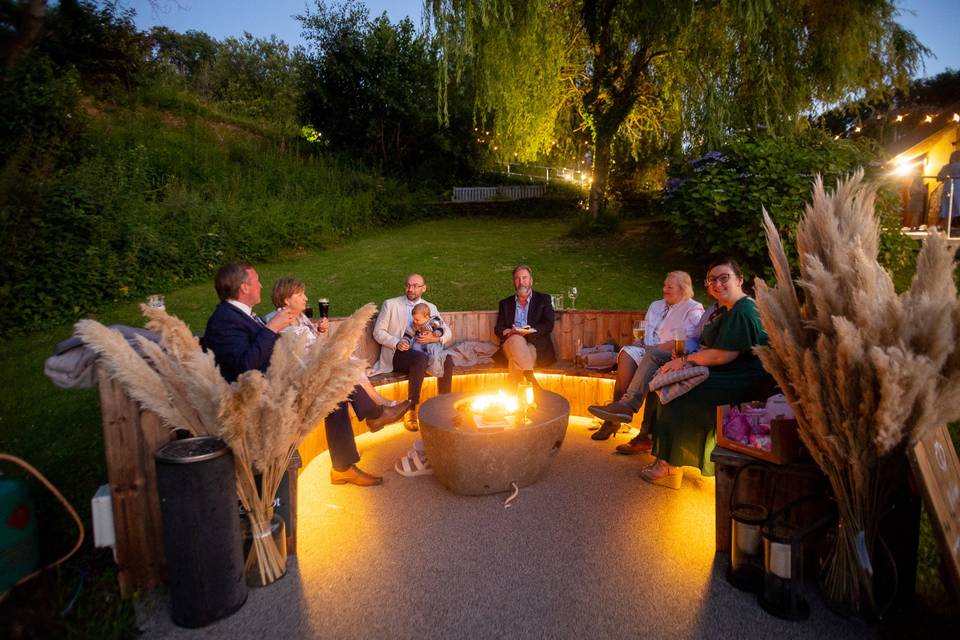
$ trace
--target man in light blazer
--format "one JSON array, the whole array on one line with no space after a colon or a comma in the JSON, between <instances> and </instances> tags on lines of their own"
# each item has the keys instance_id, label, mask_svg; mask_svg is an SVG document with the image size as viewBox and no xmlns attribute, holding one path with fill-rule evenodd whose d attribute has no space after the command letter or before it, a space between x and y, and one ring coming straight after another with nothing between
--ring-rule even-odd
<instances>
[{"instance_id":1,"label":"man in light blazer","mask_svg":"<svg viewBox=\"0 0 960 640\"><path fill-rule=\"evenodd\" d=\"M532 268L522 263L513 270L515 294L500 301L494 333L501 339L501 348L495 356L495 360L506 360L512 379L519 382L523 377L536 384L533 372L535 366L548 366L556 360L552 337L554 322L554 312L550 295L533 291L533 281Z\"/></svg>"},{"instance_id":2,"label":"man in light blazer","mask_svg":"<svg viewBox=\"0 0 960 640\"><path fill-rule=\"evenodd\" d=\"M428 288L422 275L414 273L406 277L405 295L389 299L383 303L374 327L373 337L381 346L380 357L373 369L375 374L394 372L408 373L408 394L409 408L404 417L404 426L411 431L419 430L417 409L420 399L420 392L429 362L428 354L411 346L401 339L411 322L413 306L423 301L429 308L431 317L440 317L435 305L421 298ZM449 345L453 334L444 321L442 336L428 335L417 337L417 343L424 344L440 341L443 346ZM444 367L444 375L438 379L438 390L441 394L450 392L452 385L452 364Z\"/></svg>"},{"instance_id":3,"label":"man in light blazer","mask_svg":"<svg viewBox=\"0 0 960 640\"><path fill-rule=\"evenodd\" d=\"M255 268L247 262L232 262L221 266L215 277L215 286L220 302L208 321L202 342L204 349L212 351L221 373L228 382L234 382L242 373L256 369L266 373L280 331L294 322L295 318L287 309L281 309L269 322L265 322L251 310L260 302L262 286ZM382 477L364 471L356 465L360 458L355 441L346 400L325 418L325 428L332 466L330 474L331 483L370 486L382 484ZM358 384L348 398L359 419L366 421L369 430L374 432L399 419L405 408L405 403L394 407L383 407L375 403Z\"/></svg>"}]
</instances>

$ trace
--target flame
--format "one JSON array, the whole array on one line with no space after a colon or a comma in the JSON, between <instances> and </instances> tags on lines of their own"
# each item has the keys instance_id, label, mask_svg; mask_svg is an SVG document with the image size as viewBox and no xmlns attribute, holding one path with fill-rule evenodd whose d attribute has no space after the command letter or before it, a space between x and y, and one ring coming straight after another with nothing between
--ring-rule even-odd
<instances>
[{"instance_id":1,"label":"flame","mask_svg":"<svg viewBox=\"0 0 960 640\"><path fill-rule=\"evenodd\" d=\"M492 412L508 415L518 412L518 406L517 399L501 390L494 394L486 394L475 397L470 404L470 410L475 414L480 414Z\"/></svg>"}]
</instances>

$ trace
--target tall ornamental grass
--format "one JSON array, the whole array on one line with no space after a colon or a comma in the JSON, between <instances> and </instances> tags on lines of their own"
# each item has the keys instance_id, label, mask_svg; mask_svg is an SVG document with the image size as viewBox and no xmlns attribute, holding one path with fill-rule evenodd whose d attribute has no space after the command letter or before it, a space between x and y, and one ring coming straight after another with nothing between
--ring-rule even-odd
<instances>
[{"instance_id":1,"label":"tall ornamental grass","mask_svg":"<svg viewBox=\"0 0 960 640\"><path fill-rule=\"evenodd\" d=\"M798 274L794 282L785 250L772 219L764 212L767 242L777 281L772 289L757 281L757 301L770 346L756 349L765 368L773 375L796 412L800 437L830 482L838 511L837 539L822 576L826 597L846 610L865 615L880 615L885 603L875 581L875 570L890 553L879 536L880 521L890 507L892 494L906 482L906 448L931 429L960 417L960 304L955 286L953 252L941 237L926 239L909 289L898 295L888 272L878 263L879 229L874 210L876 187L865 183L859 170L850 179L838 181L835 193L827 193L820 178L816 180L812 200L797 226Z\"/></svg>"},{"instance_id":2,"label":"tall ornamental grass","mask_svg":"<svg viewBox=\"0 0 960 640\"><path fill-rule=\"evenodd\" d=\"M285 573L282 556L269 533L273 510L273 498L294 453L305 437L348 395L364 371L364 363L351 357L375 308L371 303L358 310L333 333L330 340L318 341L307 350L304 337L291 334L281 336L274 349L269 370L265 375L258 370L244 372L235 382L227 384L216 367L213 354L202 350L186 324L162 310L141 306L148 320L147 327L161 333L160 344L138 337L143 358L118 333L93 320L82 320L76 324L76 334L100 355L99 364L140 406L157 414L169 428L184 429L194 435L217 435L233 450L238 496L251 522L253 545L245 563L248 573L256 567L262 585L269 584ZM262 486L258 489L254 475L262 474Z\"/></svg>"}]
</instances>

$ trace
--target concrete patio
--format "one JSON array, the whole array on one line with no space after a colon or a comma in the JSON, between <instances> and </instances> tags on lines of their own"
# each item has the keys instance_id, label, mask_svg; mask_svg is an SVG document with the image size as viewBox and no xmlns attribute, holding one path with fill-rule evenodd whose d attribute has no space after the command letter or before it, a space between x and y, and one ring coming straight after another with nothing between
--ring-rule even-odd
<instances>
[{"instance_id":1,"label":"concrete patio","mask_svg":"<svg viewBox=\"0 0 960 640\"><path fill-rule=\"evenodd\" d=\"M270 587L251 590L247 603L235 614L203 629L187 630L172 625L162 596L145 602L139 611L144 638L444 638L772 638L864 638L874 634L869 627L831 614L811 591L811 618L804 622L784 622L761 611L754 596L737 591L724 580L727 556L714 556L714 480L687 476L680 491L647 485L636 476L643 460L611 454L614 446L627 440L624 434L602 443L589 440L586 420L574 418L555 463L541 482L523 489L509 510L500 503L507 496L461 497L448 492L432 476L404 479L391 470L394 461L410 447L416 437L397 425L359 439L365 468L386 474L384 486L367 489L329 484L329 455L318 457L300 476L299 556L290 560L288 575Z\"/></svg>"}]
</instances>

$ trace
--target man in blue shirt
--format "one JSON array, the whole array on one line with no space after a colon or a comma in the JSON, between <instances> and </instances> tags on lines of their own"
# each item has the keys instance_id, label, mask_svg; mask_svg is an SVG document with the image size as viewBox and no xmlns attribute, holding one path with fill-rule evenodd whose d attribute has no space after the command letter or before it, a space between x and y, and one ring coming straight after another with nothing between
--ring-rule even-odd
<instances>
[{"instance_id":1,"label":"man in blue shirt","mask_svg":"<svg viewBox=\"0 0 960 640\"><path fill-rule=\"evenodd\" d=\"M505 360L513 380L517 382L524 377L534 383L533 370L535 366L548 366L557 359L552 341L552 332L554 325L554 312L550 296L533 290L532 268L522 263L513 269L514 295L500 301L494 333L502 340L500 349L495 356L501 363Z\"/></svg>"}]
</instances>

